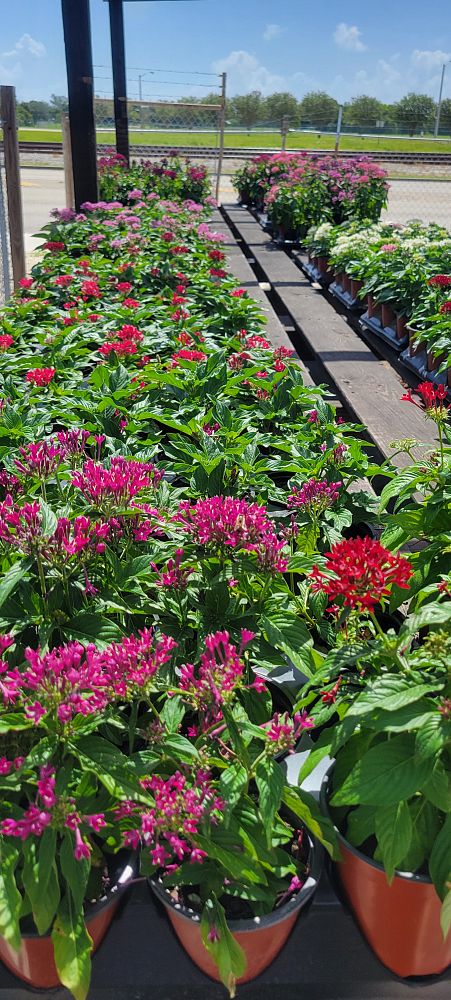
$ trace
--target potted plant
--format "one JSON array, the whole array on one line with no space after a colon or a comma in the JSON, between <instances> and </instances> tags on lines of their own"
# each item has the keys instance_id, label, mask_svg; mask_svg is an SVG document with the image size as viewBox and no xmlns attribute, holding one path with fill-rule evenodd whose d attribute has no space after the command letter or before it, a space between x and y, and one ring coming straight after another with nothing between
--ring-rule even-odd
<instances>
[{"instance_id":1,"label":"potted plant","mask_svg":"<svg viewBox=\"0 0 451 1000\"><path fill-rule=\"evenodd\" d=\"M148 770L148 760L121 752L121 735L128 727L127 691L136 690L138 666L142 669L138 679L144 684L143 660L149 673L172 655L170 641L155 642L150 631L101 651L74 641L45 653L28 648L23 655L11 635L0 636L2 659L0 728L2 745L0 785L2 790L0 830L1 884L0 958L18 976L34 987L48 988L63 983L77 1000L86 1000L90 978L90 956L105 935L125 887L133 877L135 866L130 849L123 851L120 805L133 793L142 802L150 801L139 780Z\"/></svg>"},{"instance_id":2,"label":"potted plant","mask_svg":"<svg viewBox=\"0 0 451 1000\"><path fill-rule=\"evenodd\" d=\"M451 608L445 583L437 597L405 621L398 633L381 629L379 606L384 604L393 589L408 589L413 567L400 553L392 553L374 539L355 540L333 546L324 568L313 572L313 587L333 600L337 628L353 638L329 654L298 703L319 723L333 714L336 721L321 733L310 762L301 770L300 781L317 760L328 754L336 759L324 781L321 800L324 813L333 820L338 834L342 859L336 867L337 877L361 929L380 960L400 976L423 975L443 972L451 959L450 917L451 883L451 787L449 782L451 743L451 690L449 668L451 644ZM426 628L427 634L420 644L414 638Z\"/></svg>"},{"instance_id":3,"label":"potted plant","mask_svg":"<svg viewBox=\"0 0 451 1000\"><path fill-rule=\"evenodd\" d=\"M154 801L149 809L134 801L128 803L126 843L141 847L141 871L148 876L153 893L163 903L176 934L194 962L210 976L222 980L234 997L236 984L254 978L275 958L289 935L301 910L313 897L321 870L321 852L317 839L333 854L334 842L332 823L322 819L315 799L301 790L289 786L277 756L292 751L300 735L313 726L306 712L272 714L264 681L247 671L244 648L254 636L245 633L239 650L224 630L207 636L199 665L184 664L168 686L160 712L158 698L154 703L148 737L159 762L143 785ZM143 721L137 723L139 731L146 732Z\"/></svg>"}]
</instances>

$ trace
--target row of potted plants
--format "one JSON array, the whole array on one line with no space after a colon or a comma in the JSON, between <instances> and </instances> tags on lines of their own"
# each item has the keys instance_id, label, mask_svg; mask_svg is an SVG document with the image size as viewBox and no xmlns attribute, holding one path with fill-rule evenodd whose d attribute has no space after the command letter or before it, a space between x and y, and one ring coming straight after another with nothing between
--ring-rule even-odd
<instances>
[{"instance_id":1,"label":"row of potted plants","mask_svg":"<svg viewBox=\"0 0 451 1000\"><path fill-rule=\"evenodd\" d=\"M451 359L450 291L451 277L446 272L451 269L451 235L445 227L414 221L403 226L390 223L378 223L371 226L355 224L334 227L327 223L312 229L306 238L305 245L318 276L333 288L351 305L358 303L367 306L362 322L389 341L399 350L406 347L402 357L424 377L449 383Z\"/></svg>"},{"instance_id":2,"label":"row of potted plants","mask_svg":"<svg viewBox=\"0 0 451 1000\"><path fill-rule=\"evenodd\" d=\"M233 179L241 202L259 211L265 210L274 235L284 240L297 241L304 237L311 226L327 220L336 225L348 220L378 220L382 209L386 205L388 188L386 172L373 162L361 157L343 159L332 156L319 156L305 154L287 154L263 155L253 158L236 171Z\"/></svg>"},{"instance_id":3,"label":"row of potted plants","mask_svg":"<svg viewBox=\"0 0 451 1000\"><path fill-rule=\"evenodd\" d=\"M46 254L1 314L1 406L0 623L2 633L0 934L2 960L35 986L64 983L78 1000L88 995L91 951L99 943L126 884L147 876L194 960L229 987L257 974L275 955L317 885L321 864L318 844L338 859L337 830L384 880L403 862L419 876L402 882L426 885L430 933L415 972L442 971L449 957L438 922L443 898L443 935L449 919L448 858L450 592L448 507L450 436L442 397L424 397L426 415L439 425L441 445L399 477L388 463L381 510L354 481L375 473L355 427L338 422L324 390L304 387L296 361L269 345L258 305L230 278L219 236L208 225L208 207L129 190L116 201L85 206L79 215L63 210L44 232ZM308 768L327 754L337 756L330 816L301 787L288 784L282 759L299 745L312 748ZM352 770L372 752L387 789L395 773L402 815L389 853L381 799L369 798ZM417 845L419 804L429 832ZM289 691L277 681L290 665L294 679ZM429 543L406 556L400 551L414 539ZM407 601L410 618L386 619ZM397 759L384 766L384 741ZM376 686L388 678L394 700ZM369 836L358 840L364 814ZM432 737L416 746L424 727ZM413 755L419 766L408 782ZM398 926L412 946L410 928ZM400 509L386 513L394 497ZM411 455L412 442L398 443Z\"/></svg>"}]
</instances>

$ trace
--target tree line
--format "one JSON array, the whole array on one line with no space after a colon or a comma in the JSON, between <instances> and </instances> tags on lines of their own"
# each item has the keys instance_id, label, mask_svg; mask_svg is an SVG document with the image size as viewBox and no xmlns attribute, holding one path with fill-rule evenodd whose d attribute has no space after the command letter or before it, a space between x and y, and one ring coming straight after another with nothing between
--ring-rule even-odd
<instances>
[{"instance_id":1,"label":"tree line","mask_svg":"<svg viewBox=\"0 0 451 1000\"><path fill-rule=\"evenodd\" d=\"M226 120L229 127L243 127L249 130L258 125L279 128L285 117L290 128L311 128L321 130L332 130L337 124L339 103L325 91L310 91L300 100L288 92L277 92L267 96L256 90L249 93L228 98L226 104ZM397 102L388 105L368 95L357 96L343 106L343 125L361 130L390 129L412 135L433 130L437 107L430 95L410 92ZM129 119L131 125L206 128L216 126L215 114L196 106L200 104L217 105L219 98L215 92L201 98L190 95L180 98L180 102L158 107L129 101ZM59 123L62 112L67 110L67 97L52 94L49 102L43 101L18 102L17 109L18 124L22 126L31 126L43 123ZM99 98L95 103L97 124L109 126L114 122L113 100ZM451 133L451 99L447 98L441 103L440 132ZM179 103L194 105L194 108L180 108Z\"/></svg>"}]
</instances>

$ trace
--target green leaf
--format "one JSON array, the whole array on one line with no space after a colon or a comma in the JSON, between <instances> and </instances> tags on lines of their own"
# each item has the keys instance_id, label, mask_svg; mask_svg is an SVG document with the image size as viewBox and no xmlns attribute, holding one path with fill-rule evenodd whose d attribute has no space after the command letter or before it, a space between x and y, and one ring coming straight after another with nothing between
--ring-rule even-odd
<instances>
[{"instance_id":1,"label":"green leaf","mask_svg":"<svg viewBox=\"0 0 451 1000\"><path fill-rule=\"evenodd\" d=\"M41 500L40 504L40 508L42 519L42 535L44 538L48 538L55 533L57 525L57 517L47 503Z\"/></svg>"},{"instance_id":2,"label":"green leaf","mask_svg":"<svg viewBox=\"0 0 451 1000\"><path fill-rule=\"evenodd\" d=\"M451 775L446 771L442 761L439 756L435 761L430 775L422 787L421 790L426 798L439 809L447 813L451 812Z\"/></svg>"},{"instance_id":3,"label":"green leaf","mask_svg":"<svg viewBox=\"0 0 451 1000\"><path fill-rule=\"evenodd\" d=\"M395 711L422 698L422 697L435 689L433 684L413 684L407 679L394 675L388 675L376 679L373 683L368 684L364 691L350 707L347 714L351 717L366 714L370 709L375 708L388 711Z\"/></svg>"},{"instance_id":4,"label":"green leaf","mask_svg":"<svg viewBox=\"0 0 451 1000\"><path fill-rule=\"evenodd\" d=\"M238 881L242 880L256 885L265 881L262 867L240 849L238 844L236 851L230 850L215 842L209 837L209 838L196 834L196 845L205 851L209 858L214 858L220 863L228 874Z\"/></svg>"},{"instance_id":5,"label":"green leaf","mask_svg":"<svg viewBox=\"0 0 451 1000\"><path fill-rule=\"evenodd\" d=\"M350 811L347 821L346 835L350 842L355 846L359 846L373 834L375 830L375 825L376 807L364 805L360 805Z\"/></svg>"},{"instance_id":6,"label":"green leaf","mask_svg":"<svg viewBox=\"0 0 451 1000\"><path fill-rule=\"evenodd\" d=\"M266 757L257 765L255 778L259 794L259 809L266 831L267 846L270 847L272 842L273 824L275 816L280 806L285 780L284 774L279 764L272 757Z\"/></svg>"},{"instance_id":7,"label":"green leaf","mask_svg":"<svg viewBox=\"0 0 451 1000\"><path fill-rule=\"evenodd\" d=\"M60 899L60 892L57 869L55 861L56 841L56 831L47 828L39 841L28 840L23 846L24 860L22 875L24 887L32 908L33 916L39 934L45 934L49 929L55 916Z\"/></svg>"},{"instance_id":8,"label":"green leaf","mask_svg":"<svg viewBox=\"0 0 451 1000\"><path fill-rule=\"evenodd\" d=\"M416 750L421 757L436 756L446 745L447 741L451 742L451 725L438 711L434 711L423 724L417 733L415 742Z\"/></svg>"},{"instance_id":9,"label":"green leaf","mask_svg":"<svg viewBox=\"0 0 451 1000\"><path fill-rule=\"evenodd\" d=\"M21 940L20 927L19 923L22 901L21 895L17 887L14 872L19 859L19 850L16 846L0 841L0 933L16 952L20 948Z\"/></svg>"},{"instance_id":10,"label":"green leaf","mask_svg":"<svg viewBox=\"0 0 451 1000\"><path fill-rule=\"evenodd\" d=\"M228 817L239 800L248 783L248 775L246 770L240 761L235 761L222 772L219 784L220 794L226 804L225 820L227 821Z\"/></svg>"},{"instance_id":11,"label":"green leaf","mask_svg":"<svg viewBox=\"0 0 451 1000\"><path fill-rule=\"evenodd\" d=\"M445 940L451 929L451 888L447 893L444 899L441 909L440 922L444 940Z\"/></svg>"},{"instance_id":12,"label":"green leaf","mask_svg":"<svg viewBox=\"0 0 451 1000\"><path fill-rule=\"evenodd\" d=\"M91 975L91 961L92 941L86 929L83 911L76 911L71 895L67 894L61 902L51 935L54 948L55 964L62 984L70 990L76 1000L87 1000Z\"/></svg>"},{"instance_id":13,"label":"green leaf","mask_svg":"<svg viewBox=\"0 0 451 1000\"><path fill-rule=\"evenodd\" d=\"M22 579L26 577L32 564L32 560L28 558L14 563L6 573L2 575L0 582L0 607L2 607L6 600L14 591Z\"/></svg>"},{"instance_id":14,"label":"green leaf","mask_svg":"<svg viewBox=\"0 0 451 1000\"><path fill-rule=\"evenodd\" d=\"M71 639L75 639L84 644L94 642L99 649L103 649L112 642L118 641L123 637L123 633L117 624L107 618L97 614L93 614L85 612L80 612L64 625L64 631L66 636Z\"/></svg>"},{"instance_id":15,"label":"green leaf","mask_svg":"<svg viewBox=\"0 0 451 1000\"><path fill-rule=\"evenodd\" d=\"M314 672L311 666L311 659L310 648L312 644L312 637L304 622L291 612L285 611L278 612L272 611L271 617L263 615L261 621L261 626L269 642L277 648L283 651L299 670L311 677Z\"/></svg>"},{"instance_id":16,"label":"green leaf","mask_svg":"<svg viewBox=\"0 0 451 1000\"><path fill-rule=\"evenodd\" d=\"M93 773L112 795L119 797L130 796L141 801L149 801L140 784L139 775L131 760L124 755L118 748L97 734L92 734L84 737L77 741L73 739L67 744L68 748L78 759L82 768Z\"/></svg>"},{"instance_id":17,"label":"green leaf","mask_svg":"<svg viewBox=\"0 0 451 1000\"><path fill-rule=\"evenodd\" d=\"M412 823L409 809L405 800L380 808L376 811L375 824L375 831L380 851L382 862L384 866L389 884L392 882L396 867L408 852L410 846L412 834Z\"/></svg>"},{"instance_id":18,"label":"green leaf","mask_svg":"<svg viewBox=\"0 0 451 1000\"><path fill-rule=\"evenodd\" d=\"M199 757L199 753L195 746L184 736L176 733L170 733L165 736L163 747L167 756L174 755L176 759L188 764Z\"/></svg>"},{"instance_id":19,"label":"green leaf","mask_svg":"<svg viewBox=\"0 0 451 1000\"><path fill-rule=\"evenodd\" d=\"M68 889L71 892L76 912L82 911L86 888L91 867L91 863L89 859L84 858L79 861L74 858L75 838L70 830L65 830L63 840L60 849L60 867Z\"/></svg>"},{"instance_id":20,"label":"green leaf","mask_svg":"<svg viewBox=\"0 0 451 1000\"><path fill-rule=\"evenodd\" d=\"M224 909L217 899L214 892L206 902L201 917L201 933L204 946L212 957L217 967L222 982L229 992L229 996L233 999L236 994L236 981L243 976L246 969L247 963L244 951L232 935L228 927Z\"/></svg>"},{"instance_id":21,"label":"green leaf","mask_svg":"<svg viewBox=\"0 0 451 1000\"><path fill-rule=\"evenodd\" d=\"M21 712L10 712L0 716L0 734L5 734L11 731L20 731L28 729L34 725L33 721L25 718Z\"/></svg>"},{"instance_id":22,"label":"green leaf","mask_svg":"<svg viewBox=\"0 0 451 1000\"><path fill-rule=\"evenodd\" d=\"M408 799L424 785L432 770L432 759L419 759L415 756L414 737L406 732L393 737L385 742L372 746L356 764L331 799L331 805L367 804L384 806L397 803L402 799Z\"/></svg>"},{"instance_id":23,"label":"green leaf","mask_svg":"<svg viewBox=\"0 0 451 1000\"><path fill-rule=\"evenodd\" d=\"M429 858L429 872L439 897L443 900L451 884L451 814L448 814L436 839Z\"/></svg>"},{"instance_id":24,"label":"green leaf","mask_svg":"<svg viewBox=\"0 0 451 1000\"><path fill-rule=\"evenodd\" d=\"M412 836L409 849L405 857L401 859L398 866L401 871L417 872L423 864L425 859L429 857L435 840L440 828L440 816L436 808L422 796L417 796L408 803L412 824Z\"/></svg>"},{"instance_id":25,"label":"green leaf","mask_svg":"<svg viewBox=\"0 0 451 1000\"><path fill-rule=\"evenodd\" d=\"M332 857L339 860L340 856L335 830L331 820L323 814L313 796L301 789L285 786L282 796L282 801L293 814L301 820L314 837L320 841Z\"/></svg>"}]
</instances>

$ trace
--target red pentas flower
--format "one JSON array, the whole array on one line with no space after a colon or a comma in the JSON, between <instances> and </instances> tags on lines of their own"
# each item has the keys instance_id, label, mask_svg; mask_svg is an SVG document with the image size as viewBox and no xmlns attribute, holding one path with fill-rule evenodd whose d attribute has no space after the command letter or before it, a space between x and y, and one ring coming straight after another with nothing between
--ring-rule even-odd
<instances>
[{"instance_id":1,"label":"red pentas flower","mask_svg":"<svg viewBox=\"0 0 451 1000\"><path fill-rule=\"evenodd\" d=\"M439 311L442 315L443 314L451 313L451 300L446 300L440 307Z\"/></svg>"},{"instance_id":2,"label":"red pentas flower","mask_svg":"<svg viewBox=\"0 0 451 1000\"><path fill-rule=\"evenodd\" d=\"M202 351L186 349L182 349L177 352L173 353L172 358L172 367L176 367L180 360L193 361L198 362L206 360L207 355Z\"/></svg>"},{"instance_id":3,"label":"red pentas flower","mask_svg":"<svg viewBox=\"0 0 451 1000\"><path fill-rule=\"evenodd\" d=\"M451 286L451 275L438 274L428 279L428 284L432 286L443 287Z\"/></svg>"},{"instance_id":4,"label":"red pentas flower","mask_svg":"<svg viewBox=\"0 0 451 1000\"><path fill-rule=\"evenodd\" d=\"M52 380L57 370L53 368L37 368L26 372L26 380L30 383L38 387L47 386Z\"/></svg>"},{"instance_id":5,"label":"red pentas flower","mask_svg":"<svg viewBox=\"0 0 451 1000\"><path fill-rule=\"evenodd\" d=\"M65 249L65 244L60 241L48 241L42 245L44 249L54 252L61 251Z\"/></svg>"},{"instance_id":6,"label":"red pentas flower","mask_svg":"<svg viewBox=\"0 0 451 1000\"><path fill-rule=\"evenodd\" d=\"M5 334L0 336L0 351L5 351L14 343L14 339L11 335Z\"/></svg>"},{"instance_id":7,"label":"red pentas flower","mask_svg":"<svg viewBox=\"0 0 451 1000\"><path fill-rule=\"evenodd\" d=\"M426 415L438 423L446 422L448 407L445 403L447 392L445 385L441 384L435 386L433 383L426 381L419 384L416 390L421 397ZM422 410L423 408L412 396L412 390L408 389L401 397L401 401L408 401Z\"/></svg>"},{"instance_id":8,"label":"red pentas flower","mask_svg":"<svg viewBox=\"0 0 451 1000\"><path fill-rule=\"evenodd\" d=\"M58 287L66 287L70 285L74 280L71 275L60 275L55 278L54 284Z\"/></svg>"},{"instance_id":9,"label":"red pentas flower","mask_svg":"<svg viewBox=\"0 0 451 1000\"><path fill-rule=\"evenodd\" d=\"M344 606L355 609L371 611L382 600L389 595L391 586L395 585L403 589L408 589L410 577L414 571L409 561L398 553L392 553L381 545L379 541L371 538L343 540L335 544L326 556L326 572L321 572L316 565L311 574L313 592L321 591L327 594L332 601L342 597Z\"/></svg>"}]
</instances>

